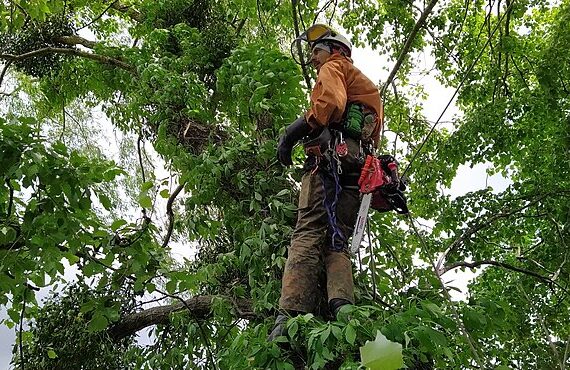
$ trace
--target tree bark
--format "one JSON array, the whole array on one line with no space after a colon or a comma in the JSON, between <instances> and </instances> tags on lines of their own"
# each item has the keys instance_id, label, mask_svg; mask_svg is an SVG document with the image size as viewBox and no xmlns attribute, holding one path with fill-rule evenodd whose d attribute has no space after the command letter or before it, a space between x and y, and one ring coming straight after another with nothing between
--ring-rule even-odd
<instances>
[{"instance_id":1,"label":"tree bark","mask_svg":"<svg viewBox=\"0 0 570 370\"><path fill-rule=\"evenodd\" d=\"M166 306L155 307L131 314L125 317L108 329L108 333L112 339L117 340L124 338L152 325L165 324L169 322L171 314L185 310L189 317L200 320L208 318L211 314L213 304L216 299L228 300L228 297L216 296L208 295L210 296L196 296L188 299L182 302ZM234 299L233 303L237 318L248 319L252 319L257 317L252 308L252 302L248 299Z\"/></svg>"},{"instance_id":2,"label":"tree bark","mask_svg":"<svg viewBox=\"0 0 570 370\"><path fill-rule=\"evenodd\" d=\"M62 43L70 46L81 45L82 45L90 49L93 49L97 44L97 42L89 40L86 39L77 35L69 35L67 36L61 36L54 39L54 41Z\"/></svg>"},{"instance_id":3,"label":"tree bark","mask_svg":"<svg viewBox=\"0 0 570 370\"><path fill-rule=\"evenodd\" d=\"M94 60L101 63L106 64L126 70L132 73L136 73L135 67L120 60L106 56L93 53L87 52L72 48L61 48L47 47L18 55L8 54L0 54L0 59L15 62L29 58L35 57L51 53L72 55Z\"/></svg>"}]
</instances>

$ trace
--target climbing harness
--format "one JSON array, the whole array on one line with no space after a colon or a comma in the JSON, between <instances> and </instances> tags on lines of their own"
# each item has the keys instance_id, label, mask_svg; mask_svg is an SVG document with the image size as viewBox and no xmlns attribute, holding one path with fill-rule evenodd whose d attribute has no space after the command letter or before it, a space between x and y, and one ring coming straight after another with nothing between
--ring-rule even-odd
<instances>
[{"instance_id":1,"label":"climbing harness","mask_svg":"<svg viewBox=\"0 0 570 370\"><path fill-rule=\"evenodd\" d=\"M324 192L323 205L327 213L329 233L331 238L330 249L334 251L341 251L345 249L348 243L347 235L344 234L338 225L337 218L337 206L342 189L349 187L341 180L352 174L344 174L341 159L348 155L348 146L344 138L344 134L341 131L325 128L317 137L307 140L303 143L308 159L305 165L305 171L309 172L320 177Z\"/></svg>"}]
</instances>

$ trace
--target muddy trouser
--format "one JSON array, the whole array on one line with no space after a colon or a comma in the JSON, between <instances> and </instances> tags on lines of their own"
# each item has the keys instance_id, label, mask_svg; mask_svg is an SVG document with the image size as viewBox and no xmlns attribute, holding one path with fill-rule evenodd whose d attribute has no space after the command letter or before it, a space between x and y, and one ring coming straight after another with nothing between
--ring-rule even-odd
<instances>
[{"instance_id":1,"label":"muddy trouser","mask_svg":"<svg viewBox=\"0 0 570 370\"><path fill-rule=\"evenodd\" d=\"M334 196L334 186L323 186L323 174L318 172L307 172L303 175L299 200L297 222L288 251L288 256L282 281L282 289L279 303L281 310L305 312L313 312L321 295L319 288L319 275L324 267L326 278L327 301L338 298L354 303L352 266L348 249L348 240L352 234L360 203L357 182L361 166L358 161L359 145L354 139L346 138L350 154L341 159L342 179L351 178L349 186L344 185L338 196L336 204L336 219L338 228L344 237L344 250L334 252L331 248L331 229L329 225L329 216L324 204L326 190L328 196Z\"/></svg>"}]
</instances>

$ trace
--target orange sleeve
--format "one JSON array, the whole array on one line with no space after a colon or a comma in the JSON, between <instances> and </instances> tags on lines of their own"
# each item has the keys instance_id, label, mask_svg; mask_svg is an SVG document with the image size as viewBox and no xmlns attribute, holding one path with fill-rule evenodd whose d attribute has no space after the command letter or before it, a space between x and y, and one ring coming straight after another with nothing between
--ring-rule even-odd
<instances>
[{"instance_id":1,"label":"orange sleeve","mask_svg":"<svg viewBox=\"0 0 570 370\"><path fill-rule=\"evenodd\" d=\"M319 72L316 84L311 94L311 106L305 116L308 123L314 128L321 126L327 126L329 123L338 122L342 119L347 102L347 93L346 80L342 70L342 64L331 61L322 65Z\"/></svg>"}]
</instances>

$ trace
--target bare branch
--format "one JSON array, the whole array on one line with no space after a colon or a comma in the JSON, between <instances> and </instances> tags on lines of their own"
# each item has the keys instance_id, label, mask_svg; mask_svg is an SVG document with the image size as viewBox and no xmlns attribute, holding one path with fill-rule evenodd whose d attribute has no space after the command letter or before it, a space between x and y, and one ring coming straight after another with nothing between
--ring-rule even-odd
<instances>
[{"instance_id":1,"label":"bare branch","mask_svg":"<svg viewBox=\"0 0 570 370\"><path fill-rule=\"evenodd\" d=\"M544 198L549 194L545 194L522 206L512 210L507 210L496 214L470 227L463 232L458 238L454 240L443 254L438 260L437 265L438 270L441 268L448 256L467 240L469 237L483 229L490 227L492 223L500 219L507 218L537 203Z\"/></svg>"},{"instance_id":2,"label":"bare branch","mask_svg":"<svg viewBox=\"0 0 570 370\"><path fill-rule=\"evenodd\" d=\"M8 69L12 63L12 61L7 61L3 68L1 73L0 74L0 87L2 86L3 80Z\"/></svg>"},{"instance_id":3,"label":"bare branch","mask_svg":"<svg viewBox=\"0 0 570 370\"><path fill-rule=\"evenodd\" d=\"M103 12L93 19L88 23L85 25L77 29L76 28L76 32L89 26L101 18L109 9L113 7L113 5L119 0L115 0L105 8Z\"/></svg>"},{"instance_id":4,"label":"bare branch","mask_svg":"<svg viewBox=\"0 0 570 370\"><path fill-rule=\"evenodd\" d=\"M109 334L113 339L118 340L133 334L149 326L169 323L171 313L183 311L187 312L187 314L196 319L204 319L210 316L212 310L212 306L215 299L228 299L228 297L216 296L196 296L172 305L155 307L132 314L125 317L113 326L109 328ZM247 319L253 319L257 317L252 308L252 302L248 299L237 299L233 302L236 309L236 313L240 318Z\"/></svg>"},{"instance_id":5,"label":"bare branch","mask_svg":"<svg viewBox=\"0 0 570 370\"><path fill-rule=\"evenodd\" d=\"M302 50L297 42L297 51L299 55L302 70L308 90L312 89L311 88L311 80L306 69L306 66L304 62L304 58L302 54ZM295 33L295 37L299 37L300 33L299 29L299 25L297 15L297 11L296 11L298 4L297 0L291 0L294 25Z\"/></svg>"},{"instance_id":6,"label":"bare branch","mask_svg":"<svg viewBox=\"0 0 570 370\"><path fill-rule=\"evenodd\" d=\"M135 67L117 59L102 55L87 52L71 48L61 48L47 47L19 55L7 54L0 54L0 59L15 62L34 57L41 56L46 54L53 53L77 56L89 59L123 69L133 73L135 72Z\"/></svg>"},{"instance_id":7,"label":"bare branch","mask_svg":"<svg viewBox=\"0 0 570 370\"><path fill-rule=\"evenodd\" d=\"M531 276L548 283L555 283L549 278L541 275L535 272L514 266L510 264L502 262L491 260L483 260L470 263L465 261L456 262L452 264L447 265L439 269L438 273L442 275L456 268L462 267L471 268L475 268L479 267L483 265L490 265L500 267L517 272L519 272Z\"/></svg>"},{"instance_id":8,"label":"bare branch","mask_svg":"<svg viewBox=\"0 0 570 370\"><path fill-rule=\"evenodd\" d=\"M550 333L545 323L543 315L541 314L539 310L536 310L535 313L539 320L538 320L543 331L544 337L547 341L553 353L554 357L558 363L559 369L564 370L564 366L560 359L560 356L557 349L555 345L552 341ZM528 295L520 282L519 282L518 286L520 291L521 291L527 300L529 305L533 306L532 305L533 302Z\"/></svg>"},{"instance_id":9,"label":"bare branch","mask_svg":"<svg viewBox=\"0 0 570 370\"><path fill-rule=\"evenodd\" d=\"M416 36L419 31L423 26L429 14L430 14L437 2L437 0L432 0L427 6L414 26L408 37L392 70L388 78L382 87L381 92L381 96L383 97L387 88L391 83L402 64L408 53Z\"/></svg>"},{"instance_id":10,"label":"bare branch","mask_svg":"<svg viewBox=\"0 0 570 370\"><path fill-rule=\"evenodd\" d=\"M97 44L97 42L89 40L86 39L77 35L69 35L67 36L61 36L54 39L54 41L65 44L71 46L78 45L82 45L88 48L93 49Z\"/></svg>"},{"instance_id":11,"label":"bare branch","mask_svg":"<svg viewBox=\"0 0 570 370\"><path fill-rule=\"evenodd\" d=\"M131 6L125 4L118 0L113 2L111 8L115 10L125 14L131 18L133 20L140 23L144 21L144 17L143 14L138 11Z\"/></svg>"},{"instance_id":12,"label":"bare branch","mask_svg":"<svg viewBox=\"0 0 570 370\"><path fill-rule=\"evenodd\" d=\"M174 201L184 187L186 182L179 184L178 186L170 196L167 202L166 210L169 220L168 230L162 245L162 248L165 248L168 244L173 231L174 221L174 213L172 207Z\"/></svg>"}]
</instances>

